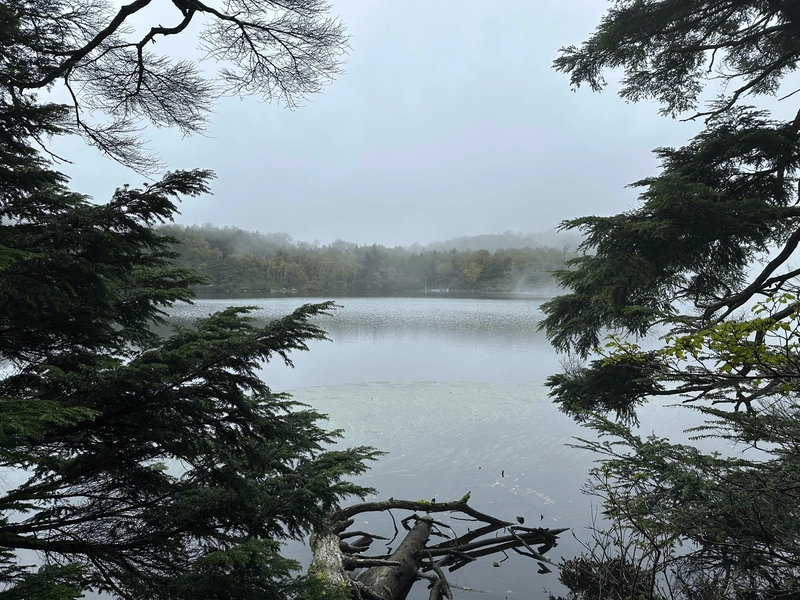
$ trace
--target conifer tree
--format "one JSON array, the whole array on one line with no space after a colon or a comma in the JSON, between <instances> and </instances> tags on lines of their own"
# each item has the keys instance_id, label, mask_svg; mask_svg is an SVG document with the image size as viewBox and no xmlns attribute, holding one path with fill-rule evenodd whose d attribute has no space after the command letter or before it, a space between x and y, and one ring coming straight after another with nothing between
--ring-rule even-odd
<instances>
[{"instance_id":1,"label":"conifer tree","mask_svg":"<svg viewBox=\"0 0 800 600\"><path fill-rule=\"evenodd\" d=\"M705 128L683 148L659 148L662 172L633 184L642 190L638 207L613 217L585 217L565 222L562 227L584 232L583 255L556 275L568 292L546 304L544 327L556 347L573 355L565 371L548 379L552 395L560 407L607 438L585 444L603 457L589 489L603 500L608 518L586 556L567 563L561 573L576 598L780 598L800 595L798 487L798 383L800 379L800 273L797 269L800 217L798 186L800 112L786 119L744 103L765 95L779 95L784 103L795 101L795 90L787 79L800 61L800 12L795 1L702 0L697 2L619 0L612 5L593 35L579 47L565 47L554 66L570 74L573 85L602 89L606 69L622 69L621 95L627 100L656 99L664 114L704 120ZM738 445L734 456L710 453L655 436L643 438L627 426L637 422L637 407L655 397L673 398L698 410L708 421L694 434ZM701 93L722 80L721 95L708 107L700 107ZM660 344L641 344L642 336L658 337Z\"/></svg>"},{"instance_id":2,"label":"conifer tree","mask_svg":"<svg viewBox=\"0 0 800 600\"><path fill-rule=\"evenodd\" d=\"M10 366L0 384L0 463L7 475L0 499L1 581L14 598L75 597L82 589L101 589L123 598L189 598L202 589L204 597L281 598L300 585L290 573L297 565L280 557L279 543L323 526L326 514L343 496L367 492L342 478L362 472L373 451L367 448L333 451L328 447L340 434L319 427L320 415L269 389L256 372L264 360L290 361L289 352L307 349L307 341L326 337L310 319L331 309L330 304L308 305L265 327L256 327L244 309L227 309L161 340L149 327L163 320L165 308L177 300L189 300L196 275L170 266L172 240L151 227L172 217L177 196L204 193L210 172L174 172L144 189L121 188L109 203L98 205L67 189L61 177L34 160L2 180L4 193L0 231L0 356ZM34 551L36 568L17 565L16 552ZM2 150L22 160L23 154L5 145ZM37 154L18 140L31 158Z\"/></svg>"},{"instance_id":3,"label":"conifer tree","mask_svg":"<svg viewBox=\"0 0 800 600\"><path fill-rule=\"evenodd\" d=\"M176 34L182 30L152 31L140 47L120 41L125 19L150 2L137 0L114 11L110 4L43 0L0 4L0 359L4 366L0 387L0 598L66 600L95 589L119 598L264 598L314 597L316 583L297 576L298 564L281 556L281 542L303 537L313 528L324 528L329 511L345 496L362 496L369 490L348 482L376 454L370 448L330 449L340 434L320 426L321 415L272 390L257 376L260 365L273 359L291 364L290 352L306 350L309 341L326 338L313 319L334 308L331 304L305 305L285 317L258 328L243 308L223 310L161 339L151 331L175 301L189 301L197 275L172 266L174 240L153 228L172 219L178 199L207 193L212 171L176 171L141 189L124 186L102 205L68 189L67 180L41 153L47 136L79 131L106 152L135 167L152 166L126 132L134 117L189 128L206 100L194 70L156 58L143 48L154 36ZM305 23L311 40L320 3L247 3L250 12L236 14L245 29L257 26L271 6L289 11L283 22ZM58 80L83 87L72 108L41 101L34 93ZM313 91L308 85L325 72L281 73L263 81L284 82L286 93ZM89 126L81 119L91 110L105 111L112 119L105 129ZM180 9L183 26L205 6L193 1ZM135 78L124 96L126 67ZM106 74L94 87L87 79ZM167 87L152 88L153 79Z\"/></svg>"}]
</instances>

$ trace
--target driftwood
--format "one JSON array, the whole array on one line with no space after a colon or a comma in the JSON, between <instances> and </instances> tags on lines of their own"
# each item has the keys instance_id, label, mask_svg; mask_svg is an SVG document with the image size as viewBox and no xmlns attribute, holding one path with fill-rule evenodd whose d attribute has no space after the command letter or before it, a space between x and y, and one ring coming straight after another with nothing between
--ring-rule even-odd
<instances>
[{"instance_id":1,"label":"driftwood","mask_svg":"<svg viewBox=\"0 0 800 600\"><path fill-rule=\"evenodd\" d=\"M550 561L544 554L557 544L557 536L567 530L524 527L520 517L516 523L503 520L476 510L468 505L468 494L458 501L441 503L390 499L386 501L355 504L332 513L329 519L330 529L312 536L313 557L310 572L326 578L331 584L348 586L354 598L361 600L404 600L415 582L425 579L429 582L431 600L452 599L451 585L447 580L444 570L452 572L482 557L510 550L538 561L538 573L548 573ZM394 509L412 513L399 522L407 532L398 547L387 555L365 555L373 541L388 539L365 531L348 531L356 515L369 512L388 512L394 521ZM479 526L460 535L451 527L434 519L436 513L459 514L454 518ZM429 546L432 534L447 539L443 542ZM395 520L395 539L399 533Z\"/></svg>"}]
</instances>

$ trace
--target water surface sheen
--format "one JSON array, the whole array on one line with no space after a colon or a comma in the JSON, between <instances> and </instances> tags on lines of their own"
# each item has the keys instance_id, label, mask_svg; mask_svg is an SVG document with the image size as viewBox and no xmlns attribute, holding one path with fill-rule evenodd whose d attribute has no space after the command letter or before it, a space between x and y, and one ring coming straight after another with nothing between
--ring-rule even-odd
<instances>
[{"instance_id":1,"label":"water surface sheen","mask_svg":"<svg viewBox=\"0 0 800 600\"><path fill-rule=\"evenodd\" d=\"M328 331L332 342L311 342L311 352L295 354L293 359L297 368L290 370L267 365L264 377L274 389L286 390L309 386L382 381L386 382L433 381L541 382L559 369L559 360L538 328L542 298L511 300L447 298L352 298L335 299L339 306L330 316L318 318L317 322ZM199 300L192 305L177 305L171 313L177 321L202 316L231 305L256 307L252 314L257 320L267 320L285 315L301 304L324 301L328 298L279 298L275 299Z\"/></svg>"}]
</instances>

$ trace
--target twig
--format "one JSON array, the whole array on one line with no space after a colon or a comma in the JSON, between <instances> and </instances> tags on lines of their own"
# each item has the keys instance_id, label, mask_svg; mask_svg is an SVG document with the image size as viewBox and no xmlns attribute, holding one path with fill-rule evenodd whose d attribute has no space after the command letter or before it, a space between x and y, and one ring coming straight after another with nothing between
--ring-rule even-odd
<instances>
[{"instance_id":1,"label":"twig","mask_svg":"<svg viewBox=\"0 0 800 600\"><path fill-rule=\"evenodd\" d=\"M440 587L440 594L442 594L450 600L453 600L453 596L448 582L442 571L434 559L429 550L426 550L426 553L430 561L432 568L442 583Z\"/></svg>"}]
</instances>

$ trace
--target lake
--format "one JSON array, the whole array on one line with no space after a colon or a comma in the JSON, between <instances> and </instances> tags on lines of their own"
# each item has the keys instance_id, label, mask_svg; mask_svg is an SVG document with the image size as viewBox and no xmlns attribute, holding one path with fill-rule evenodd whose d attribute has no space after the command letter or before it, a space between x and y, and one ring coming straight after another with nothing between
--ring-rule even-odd
<instances>
[{"instance_id":1,"label":"lake","mask_svg":"<svg viewBox=\"0 0 800 600\"><path fill-rule=\"evenodd\" d=\"M560 368L559 358L538 328L544 297L526 297L512 299L439 297L333 298L340 307L332 315L318 320L333 340L311 342L310 351L293 355L294 370L278 363L265 365L262 376L274 391L285 391L329 416L330 427L345 430L344 445L371 445L387 452L359 482L379 489L377 498L456 500L471 490L470 506L508 521L523 515L529 523L553 528L570 527L580 539L589 539L586 529L592 518L592 499L580 493L595 456L568 445L576 435L590 435L556 409L547 397L544 380ZM451 582L475 591L452 590L458 598L547 598L545 591L562 592L555 572L539 576L532 560L513 553L496 568L491 564L504 556L484 558L450 575ZM203 316L231 305L256 306L255 317L261 321L283 316L301 304L332 298L204 299L171 309L172 318L181 321ZM391 519L386 515L368 515L357 521L358 528L392 536ZM581 548L568 532L548 555L553 560L576 555ZM683 429L676 413L659 413L658 422L676 433ZM428 598L424 584L418 584L409 599ZM645 430L655 421L652 408L641 414ZM291 554L307 562L308 548L291 547Z\"/></svg>"}]
</instances>

